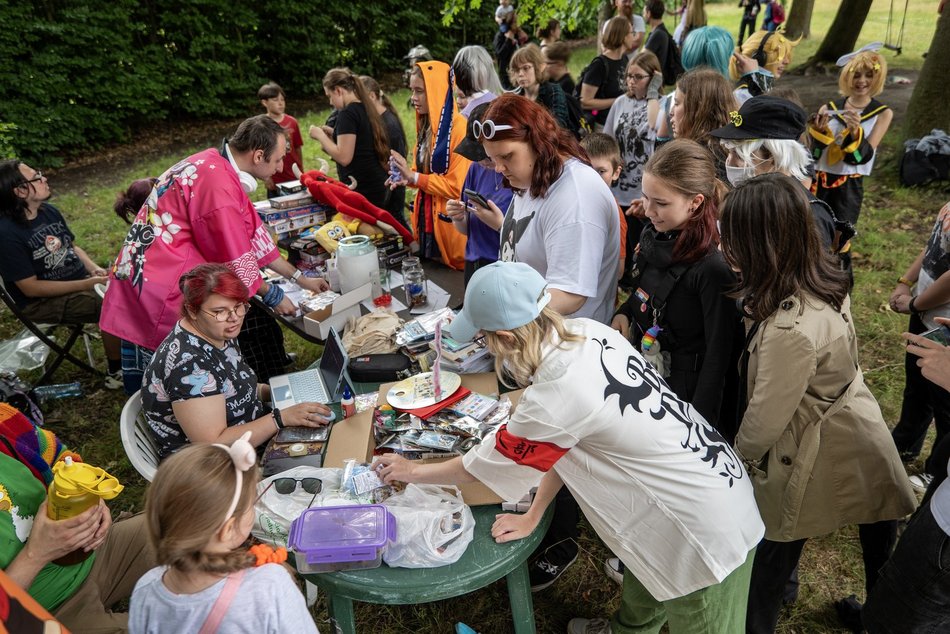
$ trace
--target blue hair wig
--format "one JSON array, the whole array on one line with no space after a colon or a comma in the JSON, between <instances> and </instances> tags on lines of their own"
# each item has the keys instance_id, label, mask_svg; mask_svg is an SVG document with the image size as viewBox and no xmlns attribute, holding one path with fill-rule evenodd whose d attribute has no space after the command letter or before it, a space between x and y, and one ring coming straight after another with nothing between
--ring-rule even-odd
<instances>
[{"instance_id":1,"label":"blue hair wig","mask_svg":"<svg viewBox=\"0 0 950 634\"><path fill-rule=\"evenodd\" d=\"M681 60L683 67L687 71L700 66L707 66L717 71L729 80L729 60L735 49L735 44L732 36L726 29L716 26L705 26L690 31L682 47Z\"/></svg>"}]
</instances>

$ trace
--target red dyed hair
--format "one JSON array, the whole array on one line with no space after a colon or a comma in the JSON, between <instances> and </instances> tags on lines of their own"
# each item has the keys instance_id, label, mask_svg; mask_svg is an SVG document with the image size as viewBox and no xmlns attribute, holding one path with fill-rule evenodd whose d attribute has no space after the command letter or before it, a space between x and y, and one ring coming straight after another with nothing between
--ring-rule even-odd
<instances>
[{"instance_id":1,"label":"red dyed hair","mask_svg":"<svg viewBox=\"0 0 950 634\"><path fill-rule=\"evenodd\" d=\"M511 94L505 94L490 102L489 107L483 116L481 121L490 120L497 125L511 125L514 129L497 131L491 141L504 141L513 140L527 143L536 155L536 159L530 189L531 196L544 197L548 189L562 175L564 160L574 157L589 165L588 156L571 133L560 126L546 108L523 96ZM505 179L504 185L510 188L510 183Z\"/></svg>"},{"instance_id":2,"label":"red dyed hair","mask_svg":"<svg viewBox=\"0 0 950 634\"><path fill-rule=\"evenodd\" d=\"M181 277L179 281L179 287L182 293L182 302L180 312L181 317L187 317L198 312L203 304L211 294L217 294L229 299L241 302L247 302L249 297L248 289L233 271L224 265L207 263L198 265Z\"/></svg>"},{"instance_id":3,"label":"red dyed hair","mask_svg":"<svg viewBox=\"0 0 950 634\"><path fill-rule=\"evenodd\" d=\"M692 199L700 193L704 198L703 203L692 213L676 239L673 251L674 262L694 263L716 248L720 240L717 224L719 208L726 189L724 184L718 179L713 156L705 147L690 139L675 139L656 150L643 169L680 194Z\"/></svg>"}]
</instances>

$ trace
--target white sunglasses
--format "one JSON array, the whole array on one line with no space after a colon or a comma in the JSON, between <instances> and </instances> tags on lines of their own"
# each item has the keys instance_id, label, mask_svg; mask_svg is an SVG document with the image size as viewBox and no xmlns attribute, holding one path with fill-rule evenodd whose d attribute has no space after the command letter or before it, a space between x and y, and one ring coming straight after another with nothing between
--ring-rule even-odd
<instances>
[{"instance_id":1,"label":"white sunglasses","mask_svg":"<svg viewBox=\"0 0 950 634\"><path fill-rule=\"evenodd\" d=\"M495 124L491 119L485 119L487 120L473 122L472 127L473 133L476 140L482 139L487 140L491 140L498 131L512 130L514 127L510 125L502 124Z\"/></svg>"}]
</instances>

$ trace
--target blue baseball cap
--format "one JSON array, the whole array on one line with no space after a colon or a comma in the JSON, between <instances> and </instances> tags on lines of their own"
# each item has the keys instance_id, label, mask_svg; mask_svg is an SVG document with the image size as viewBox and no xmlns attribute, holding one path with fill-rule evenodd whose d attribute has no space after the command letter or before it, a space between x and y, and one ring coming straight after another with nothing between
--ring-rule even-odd
<instances>
[{"instance_id":1,"label":"blue baseball cap","mask_svg":"<svg viewBox=\"0 0 950 634\"><path fill-rule=\"evenodd\" d=\"M453 339L463 342L472 340L479 330L491 332L517 328L533 321L552 298L546 290L547 283L542 276L527 264L510 262L496 262L476 271L471 278L466 289L463 308L449 326L448 333Z\"/></svg>"}]
</instances>

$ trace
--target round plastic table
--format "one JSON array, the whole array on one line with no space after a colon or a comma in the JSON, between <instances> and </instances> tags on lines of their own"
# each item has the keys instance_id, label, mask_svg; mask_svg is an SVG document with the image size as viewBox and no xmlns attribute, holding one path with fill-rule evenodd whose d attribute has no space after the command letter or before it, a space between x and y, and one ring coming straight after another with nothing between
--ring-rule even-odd
<instances>
[{"instance_id":1,"label":"round plastic table","mask_svg":"<svg viewBox=\"0 0 950 634\"><path fill-rule=\"evenodd\" d=\"M415 604L452 598L480 589L502 578L506 578L515 634L535 633L535 624L528 572L527 560L546 533L554 508L552 504L533 533L524 539L498 545L489 533L496 515L502 511L500 505L486 505L471 507L475 520L473 540L462 557L455 564L434 568L413 569L405 568L391 568L385 565L372 569L302 575L327 593L330 617L335 621L338 633L354 634L356 630L353 601L392 605Z\"/></svg>"}]
</instances>

